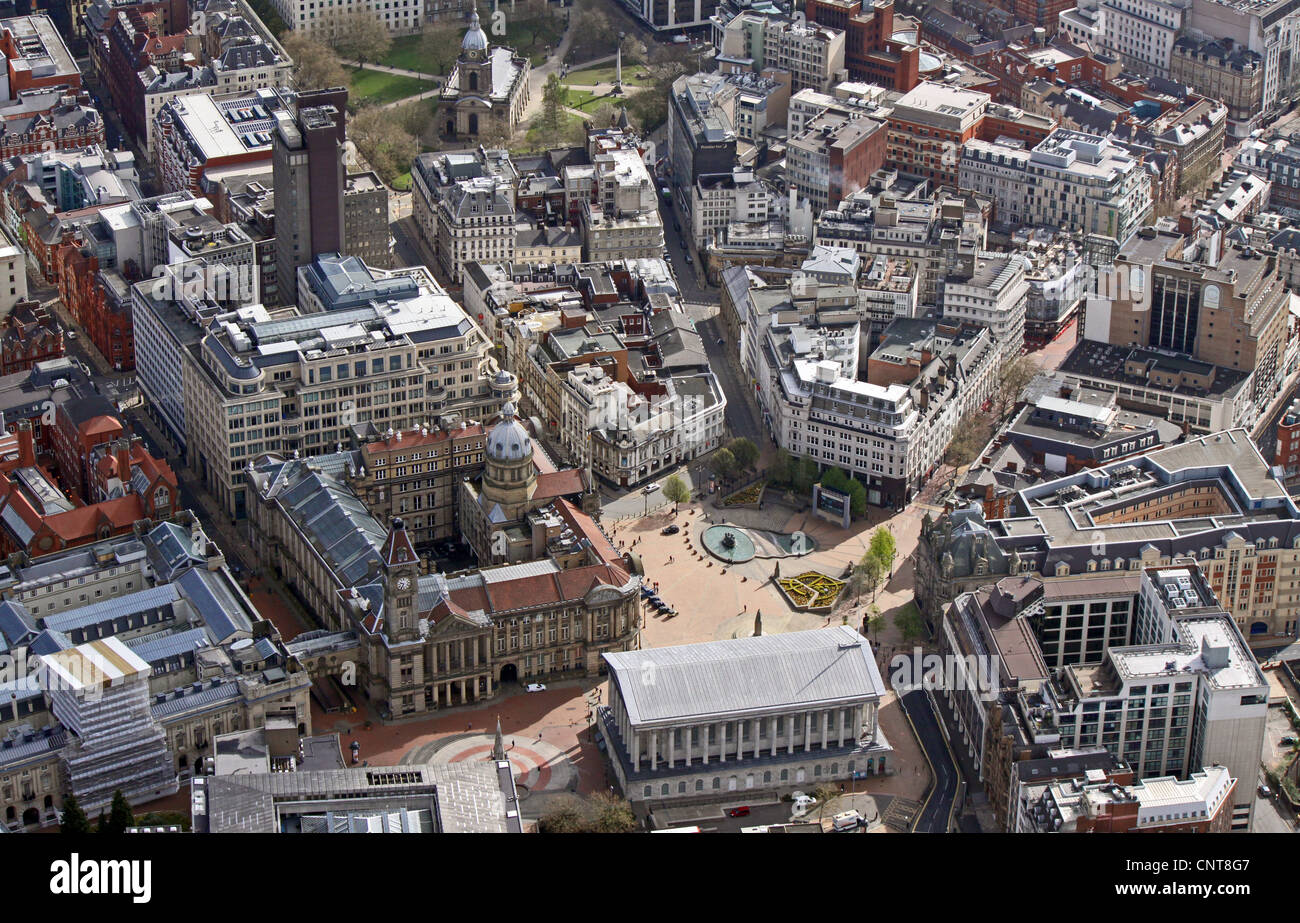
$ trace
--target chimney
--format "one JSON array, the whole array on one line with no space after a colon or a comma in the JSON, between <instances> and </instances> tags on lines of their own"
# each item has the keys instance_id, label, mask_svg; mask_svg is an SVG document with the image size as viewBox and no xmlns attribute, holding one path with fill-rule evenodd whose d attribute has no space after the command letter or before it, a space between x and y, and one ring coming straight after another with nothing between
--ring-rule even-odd
<instances>
[{"instance_id":1,"label":"chimney","mask_svg":"<svg viewBox=\"0 0 1300 923\"><path fill-rule=\"evenodd\" d=\"M117 477L125 483L129 481L131 476L131 459L130 442L124 438L113 441L113 449L117 465Z\"/></svg>"},{"instance_id":2,"label":"chimney","mask_svg":"<svg viewBox=\"0 0 1300 923\"><path fill-rule=\"evenodd\" d=\"M19 467L34 467L36 463L32 430L30 420L20 420L16 426L19 450L18 461Z\"/></svg>"}]
</instances>

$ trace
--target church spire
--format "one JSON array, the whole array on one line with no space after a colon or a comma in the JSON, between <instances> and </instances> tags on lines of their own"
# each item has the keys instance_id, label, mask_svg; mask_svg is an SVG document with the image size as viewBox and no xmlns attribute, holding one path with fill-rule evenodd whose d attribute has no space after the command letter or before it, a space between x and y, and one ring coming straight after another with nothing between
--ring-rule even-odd
<instances>
[{"instance_id":1,"label":"church spire","mask_svg":"<svg viewBox=\"0 0 1300 923\"><path fill-rule=\"evenodd\" d=\"M494 761L504 761L506 758L501 725L499 715L497 719L492 757Z\"/></svg>"}]
</instances>

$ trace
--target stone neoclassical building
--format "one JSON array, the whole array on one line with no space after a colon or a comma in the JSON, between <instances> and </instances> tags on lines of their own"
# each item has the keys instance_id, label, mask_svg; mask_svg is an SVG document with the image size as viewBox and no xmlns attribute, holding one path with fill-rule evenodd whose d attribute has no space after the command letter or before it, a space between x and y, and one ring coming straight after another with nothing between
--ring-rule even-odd
<instances>
[{"instance_id":1,"label":"stone neoclassical building","mask_svg":"<svg viewBox=\"0 0 1300 923\"><path fill-rule=\"evenodd\" d=\"M477 140L492 129L511 134L522 120L529 98L529 59L506 47L491 47L481 26L478 14L474 12L462 43L461 52L441 93L444 109L446 135L463 140Z\"/></svg>"},{"instance_id":2,"label":"stone neoclassical building","mask_svg":"<svg viewBox=\"0 0 1300 923\"><path fill-rule=\"evenodd\" d=\"M347 663L356 666L356 681L374 703L396 717L489 699L502 683L604 673L603 653L638 648L640 580L591 519L559 491L542 504L535 487L572 472L537 473L530 441L508 404L504 416L486 436L484 476L469 521L477 522L477 511L528 508L523 520L512 520L511 529L529 529L526 544L507 566L473 569L454 574L429 573L402 518L382 526L349 485L359 457L351 451L305 459L268 458L247 473L258 499L251 512L256 547L322 622L324 629L296 638L289 647L314 676L340 674ZM581 489L581 477L565 480Z\"/></svg>"},{"instance_id":3,"label":"stone neoclassical building","mask_svg":"<svg viewBox=\"0 0 1300 923\"><path fill-rule=\"evenodd\" d=\"M600 707L597 728L605 743L613 772L625 796L641 810L693 801L753 798L755 793L773 794L885 772L893 752L878 724L877 708L886 688L867 640L850 627L839 627L726 640L606 655L611 675L609 705Z\"/></svg>"}]
</instances>

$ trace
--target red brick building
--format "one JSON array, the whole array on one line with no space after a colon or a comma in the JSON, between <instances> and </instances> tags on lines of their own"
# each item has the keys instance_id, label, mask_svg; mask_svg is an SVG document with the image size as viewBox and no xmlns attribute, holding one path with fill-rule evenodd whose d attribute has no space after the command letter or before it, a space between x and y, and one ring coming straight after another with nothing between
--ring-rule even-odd
<instances>
[{"instance_id":1,"label":"red brick building","mask_svg":"<svg viewBox=\"0 0 1300 923\"><path fill-rule=\"evenodd\" d=\"M895 40L893 0L880 0L874 4L867 0L807 0L806 13L809 22L845 32L845 66L852 79L874 83L903 92L911 90L919 83L920 49L915 33L908 40L899 32L899 39Z\"/></svg>"},{"instance_id":2,"label":"red brick building","mask_svg":"<svg viewBox=\"0 0 1300 923\"><path fill-rule=\"evenodd\" d=\"M65 492L70 496L88 499L92 496L93 477L91 473L93 450L97 447L125 436L126 430L113 405L99 394L91 395L61 402L57 405L51 441L55 460Z\"/></svg>"},{"instance_id":3,"label":"red brick building","mask_svg":"<svg viewBox=\"0 0 1300 923\"><path fill-rule=\"evenodd\" d=\"M1300 400L1296 400L1287 410L1279 421L1277 427L1277 441L1274 464L1282 468L1286 479L1291 479L1300 475Z\"/></svg>"},{"instance_id":4,"label":"red brick building","mask_svg":"<svg viewBox=\"0 0 1300 923\"><path fill-rule=\"evenodd\" d=\"M20 93L35 88L48 87L81 88L81 74L76 62L51 19L43 14L9 18L0 29L0 58L4 59L8 99L17 99Z\"/></svg>"},{"instance_id":5,"label":"red brick building","mask_svg":"<svg viewBox=\"0 0 1300 923\"><path fill-rule=\"evenodd\" d=\"M104 123L98 111L91 106L89 94L56 90L31 91L9 105L0 105L0 159L49 150L78 150L105 143Z\"/></svg>"},{"instance_id":6,"label":"red brick building","mask_svg":"<svg viewBox=\"0 0 1300 923\"><path fill-rule=\"evenodd\" d=\"M62 330L38 301L19 302L12 312L3 319L3 325L0 329L0 376L28 371L34 363L64 356L64 342Z\"/></svg>"},{"instance_id":7,"label":"red brick building","mask_svg":"<svg viewBox=\"0 0 1300 923\"><path fill-rule=\"evenodd\" d=\"M113 103L128 133L138 139L148 138L143 84L138 73L152 66L163 72L174 72L189 64L198 64L197 56L187 49L188 28L171 35L166 30L166 19L159 4L147 4L116 11L116 17L97 40L103 43L99 50L99 58L102 63L101 74L108 86Z\"/></svg>"}]
</instances>

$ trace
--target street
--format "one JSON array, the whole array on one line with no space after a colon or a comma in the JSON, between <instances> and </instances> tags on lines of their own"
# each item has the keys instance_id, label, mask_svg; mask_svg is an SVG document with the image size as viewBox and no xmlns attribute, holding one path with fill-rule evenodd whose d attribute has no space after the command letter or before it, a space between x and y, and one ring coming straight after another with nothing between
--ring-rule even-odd
<instances>
[{"instance_id":1,"label":"street","mask_svg":"<svg viewBox=\"0 0 1300 923\"><path fill-rule=\"evenodd\" d=\"M913 828L914 833L948 833L958 783L958 771L924 690L915 689L902 695L901 700L935 773L935 783Z\"/></svg>"}]
</instances>

